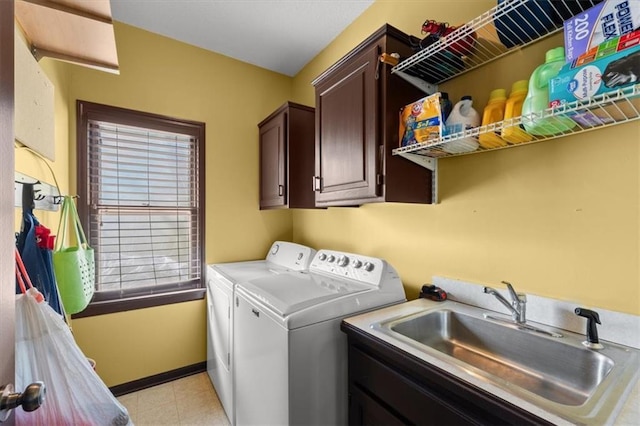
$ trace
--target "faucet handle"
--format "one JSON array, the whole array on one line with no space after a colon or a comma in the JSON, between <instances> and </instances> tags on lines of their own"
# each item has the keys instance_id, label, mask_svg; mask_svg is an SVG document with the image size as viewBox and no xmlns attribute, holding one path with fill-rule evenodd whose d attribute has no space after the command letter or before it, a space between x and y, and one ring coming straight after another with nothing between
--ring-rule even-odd
<instances>
[{"instance_id":1,"label":"faucet handle","mask_svg":"<svg viewBox=\"0 0 640 426\"><path fill-rule=\"evenodd\" d=\"M501 281L502 283L506 285L509 292L514 303L515 302L526 302L526 295L523 293L517 293L513 287L512 284L506 281Z\"/></svg>"}]
</instances>

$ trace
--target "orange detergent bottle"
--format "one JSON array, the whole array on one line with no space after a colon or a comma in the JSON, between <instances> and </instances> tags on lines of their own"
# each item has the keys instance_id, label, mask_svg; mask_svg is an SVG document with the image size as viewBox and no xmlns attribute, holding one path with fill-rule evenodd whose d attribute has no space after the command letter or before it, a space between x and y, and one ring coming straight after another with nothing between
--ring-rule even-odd
<instances>
[{"instance_id":1,"label":"orange detergent bottle","mask_svg":"<svg viewBox=\"0 0 640 426\"><path fill-rule=\"evenodd\" d=\"M509 97L506 102L504 118L505 121L522 115L522 107L528 91L528 80L520 80L513 83ZM509 126L509 123L505 122L503 127L501 135L503 139L510 143L519 143L531 141L533 136L524 131L519 125Z\"/></svg>"},{"instance_id":2,"label":"orange detergent bottle","mask_svg":"<svg viewBox=\"0 0 640 426\"><path fill-rule=\"evenodd\" d=\"M482 126L483 126L502 121L504 117L506 105L506 89L495 89L490 94L489 102L483 111ZM488 132L479 135L479 144L484 148L496 148L506 146L507 142L502 139L497 132Z\"/></svg>"}]
</instances>

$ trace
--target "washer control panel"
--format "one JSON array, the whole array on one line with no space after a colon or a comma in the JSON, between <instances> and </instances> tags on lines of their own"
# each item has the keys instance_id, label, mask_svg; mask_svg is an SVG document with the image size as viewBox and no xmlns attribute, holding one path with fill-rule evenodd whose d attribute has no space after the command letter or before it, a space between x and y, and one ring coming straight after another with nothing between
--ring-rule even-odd
<instances>
[{"instance_id":1,"label":"washer control panel","mask_svg":"<svg viewBox=\"0 0 640 426\"><path fill-rule=\"evenodd\" d=\"M280 241L275 241L267 254L266 260L280 266L297 271L303 270L307 270L311 260L315 254L315 250L308 247L293 243Z\"/></svg>"},{"instance_id":2,"label":"washer control panel","mask_svg":"<svg viewBox=\"0 0 640 426\"><path fill-rule=\"evenodd\" d=\"M348 278L372 285L376 286L380 285L386 262L382 259L356 254L326 250L319 250L312 260L309 268L310 272L317 272L342 277Z\"/></svg>"}]
</instances>

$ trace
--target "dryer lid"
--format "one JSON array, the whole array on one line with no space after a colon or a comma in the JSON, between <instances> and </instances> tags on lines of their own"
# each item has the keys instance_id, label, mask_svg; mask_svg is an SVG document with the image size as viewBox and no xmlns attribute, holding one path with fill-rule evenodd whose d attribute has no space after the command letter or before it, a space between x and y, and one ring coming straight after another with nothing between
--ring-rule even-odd
<instances>
[{"instance_id":1,"label":"dryer lid","mask_svg":"<svg viewBox=\"0 0 640 426\"><path fill-rule=\"evenodd\" d=\"M372 290L370 285L352 281L343 280L306 272L289 272L281 275L259 278L240 284L240 287L283 317L312 306L348 295Z\"/></svg>"},{"instance_id":2,"label":"dryer lid","mask_svg":"<svg viewBox=\"0 0 640 426\"><path fill-rule=\"evenodd\" d=\"M287 271L287 268L264 260L259 260L255 261L248 261L229 263L215 264L211 265L213 270L219 273L234 284L255 279L260 277L283 273Z\"/></svg>"}]
</instances>

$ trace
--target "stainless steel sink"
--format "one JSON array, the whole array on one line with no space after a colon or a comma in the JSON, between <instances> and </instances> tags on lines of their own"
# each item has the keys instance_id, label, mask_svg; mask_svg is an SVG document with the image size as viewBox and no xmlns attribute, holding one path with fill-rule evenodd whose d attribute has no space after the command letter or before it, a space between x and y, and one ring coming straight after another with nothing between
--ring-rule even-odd
<instances>
[{"instance_id":1,"label":"stainless steel sink","mask_svg":"<svg viewBox=\"0 0 640 426\"><path fill-rule=\"evenodd\" d=\"M447 310L441 310L399 322L390 327L393 331L500 378L554 402L566 405L582 405L612 369L615 363L608 357L596 352L573 346L511 328L480 318Z\"/></svg>"},{"instance_id":2,"label":"stainless steel sink","mask_svg":"<svg viewBox=\"0 0 640 426\"><path fill-rule=\"evenodd\" d=\"M619 406L619 400L627 394L639 375L640 363L640 351L604 341L604 349L598 351L586 348L582 343L586 337L575 333L544 326L529 329L519 328L517 324L508 324L485 317L486 310L448 301L435 308L430 308L407 316L385 320L371 325L372 328L414 349L413 353L424 353L427 360L435 359L445 361L450 371L464 379L472 377L495 386L575 423L595 424L605 423ZM563 338L550 337L561 332ZM547 328L548 334L536 332Z\"/></svg>"}]
</instances>

